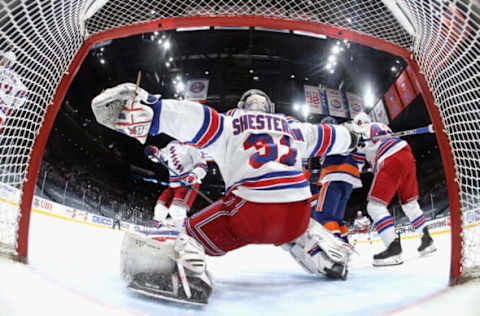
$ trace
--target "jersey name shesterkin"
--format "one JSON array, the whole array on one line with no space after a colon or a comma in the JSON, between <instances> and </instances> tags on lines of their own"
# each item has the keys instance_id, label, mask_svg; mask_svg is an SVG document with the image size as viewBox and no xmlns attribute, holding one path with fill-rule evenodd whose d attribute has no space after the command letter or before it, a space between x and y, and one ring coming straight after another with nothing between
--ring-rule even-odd
<instances>
[{"instance_id":1,"label":"jersey name shesterkin","mask_svg":"<svg viewBox=\"0 0 480 316\"><path fill-rule=\"evenodd\" d=\"M346 153L350 144L350 135L347 128L329 125L294 122L282 115L238 110L228 115L220 114L209 107L190 101L162 100L154 104L155 114L150 133L154 135L164 133L185 143L200 148L212 157L218 165L226 186L226 194L231 192L247 200L255 202L288 202L308 199L311 195L308 183L302 171L302 158L317 156L329 153Z\"/></svg>"}]
</instances>

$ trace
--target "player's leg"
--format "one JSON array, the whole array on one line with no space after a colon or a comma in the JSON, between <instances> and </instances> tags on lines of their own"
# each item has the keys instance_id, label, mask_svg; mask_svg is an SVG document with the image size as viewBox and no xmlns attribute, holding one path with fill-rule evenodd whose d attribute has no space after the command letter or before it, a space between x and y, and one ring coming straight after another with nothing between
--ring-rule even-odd
<instances>
[{"instance_id":1,"label":"player's leg","mask_svg":"<svg viewBox=\"0 0 480 316\"><path fill-rule=\"evenodd\" d=\"M398 190L400 200L402 204L402 209L410 220L411 224L419 235L421 242L418 250L422 256L436 251L436 248L434 244L433 239L430 235L427 225L424 224L426 220L423 211L422 211L418 202L418 184L416 176L416 167L414 158L410 150L402 150L401 154L404 173L404 176Z\"/></svg>"},{"instance_id":2,"label":"player's leg","mask_svg":"<svg viewBox=\"0 0 480 316\"><path fill-rule=\"evenodd\" d=\"M403 263L401 256L401 248L400 239L396 236L394 227L393 218L388 211L387 206L393 197L398 186L398 170L395 162L387 157L382 167L375 175L372 184L368 197L367 212L373 220L376 229L387 249L373 256L375 266L394 265Z\"/></svg>"},{"instance_id":3,"label":"player's leg","mask_svg":"<svg viewBox=\"0 0 480 316\"><path fill-rule=\"evenodd\" d=\"M213 204L188 218L185 223L187 233L193 237L203 245L208 255L222 255L230 251L252 243L261 244L272 244L279 245L293 240L298 237L305 231L309 221L309 207L307 201L303 201L287 203L256 203L245 200L230 194L228 197Z\"/></svg>"},{"instance_id":4,"label":"player's leg","mask_svg":"<svg viewBox=\"0 0 480 316\"><path fill-rule=\"evenodd\" d=\"M172 188L168 187L163 190L161 194L158 198L154 209L154 213L153 222L154 226L159 226L159 225L164 223L166 218L168 214L168 210L167 205L171 200L173 196L173 193Z\"/></svg>"},{"instance_id":5,"label":"player's leg","mask_svg":"<svg viewBox=\"0 0 480 316\"><path fill-rule=\"evenodd\" d=\"M186 217L188 208L187 201L191 194L192 190L182 186L174 188L173 193L173 202L169 209L169 213L171 217L173 223L177 228L182 229L184 220Z\"/></svg>"},{"instance_id":6,"label":"player's leg","mask_svg":"<svg viewBox=\"0 0 480 316\"><path fill-rule=\"evenodd\" d=\"M194 202L198 194L198 191L200 187L200 185L199 183L195 183L193 186L195 190L191 189L190 189L185 197L184 202L187 207L187 213L191 209Z\"/></svg>"},{"instance_id":7,"label":"player's leg","mask_svg":"<svg viewBox=\"0 0 480 316\"><path fill-rule=\"evenodd\" d=\"M339 206L339 202L341 201L342 195L340 186L340 182L334 181L330 181L323 184L320 190L316 207L312 209L311 218L313 219L322 225L336 236L341 239L340 232L340 228L335 214Z\"/></svg>"},{"instance_id":8,"label":"player's leg","mask_svg":"<svg viewBox=\"0 0 480 316\"><path fill-rule=\"evenodd\" d=\"M349 199L353 189L353 185L347 182L339 181L338 185L340 186L341 192L340 198L338 202L337 208L334 212L334 216L339 226L339 236L344 242L348 243L348 229L344 220L345 214L345 210Z\"/></svg>"}]
</instances>

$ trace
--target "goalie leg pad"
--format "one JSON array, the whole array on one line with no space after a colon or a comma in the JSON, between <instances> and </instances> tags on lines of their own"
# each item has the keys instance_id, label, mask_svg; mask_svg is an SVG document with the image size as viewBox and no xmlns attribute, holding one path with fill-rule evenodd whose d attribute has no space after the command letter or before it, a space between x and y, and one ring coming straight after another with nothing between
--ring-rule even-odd
<instances>
[{"instance_id":1,"label":"goalie leg pad","mask_svg":"<svg viewBox=\"0 0 480 316\"><path fill-rule=\"evenodd\" d=\"M314 220L311 220L308 228L306 232L292 243L282 248L287 249L296 261L308 272L317 275L325 275L331 278L340 278L345 280L348 273L347 267L352 251L351 246L345 244Z\"/></svg>"},{"instance_id":2,"label":"goalie leg pad","mask_svg":"<svg viewBox=\"0 0 480 316\"><path fill-rule=\"evenodd\" d=\"M145 295L167 300L192 304L206 304L212 291L212 280L206 269L204 250L194 239L187 235L180 233L171 226L161 228L150 235L135 234L127 232L123 240L121 257L122 277L127 283L128 288L134 291Z\"/></svg>"}]
</instances>

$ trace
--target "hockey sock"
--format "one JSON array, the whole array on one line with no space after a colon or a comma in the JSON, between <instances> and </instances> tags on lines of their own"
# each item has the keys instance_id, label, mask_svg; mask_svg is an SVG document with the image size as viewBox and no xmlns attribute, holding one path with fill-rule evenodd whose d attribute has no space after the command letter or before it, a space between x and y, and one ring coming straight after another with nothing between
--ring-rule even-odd
<instances>
[{"instance_id":1,"label":"hockey sock","mask_svg":"<svg viewBox=\"0 0 480 316\"><path fill-rule=\"evenodd\" d=\"M369 201L367 205L367 211L374 221L375 227L386 247L388 247L390 244L396 237L394 229L393 219L391 215L390 215L386 206L382 204L378 203L374 201Z\"/></svg>"},{"instance_id":2,"label":"hockey sock","mask_svg":"<svg viewBox=\"0 0 480 316\"><path fill-rule=\"evenodd\" d=\"M425 222L425 217L422 210L421 210L417 200L414 200L410 202L402 205L402 209L406 215L407 215L410 220L411 223L415 230L419 233L420 237L424 236L423 235L423 229Z\"/></svg>"}]
</instances>

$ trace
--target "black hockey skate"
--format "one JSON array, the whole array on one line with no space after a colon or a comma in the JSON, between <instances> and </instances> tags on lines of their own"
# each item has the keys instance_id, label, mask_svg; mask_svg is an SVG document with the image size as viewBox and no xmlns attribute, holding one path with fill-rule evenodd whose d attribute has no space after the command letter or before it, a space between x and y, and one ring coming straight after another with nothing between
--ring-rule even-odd
<instances>
[{"instance_id":1,"label":"black hockey skate","mask_svg":"<svg viewBox=\"0 0 480 316\"><path fill-rule=\"evenodd\" d=\"M152 297L174 302L191 304L196 305L206 305L212 290L211 286L198 277L186 276L190 288L191 296L187 297L181 281L178 271L169 275L168 274L152 273L137 273L128 286L129 289L141 294Z\"/></svg>"},{"instance_id":2,"label":"black hockey skate","mask_svg":"<svg viewBox=\"0 0 480 316\"><path fill-rule=\"evenodd\" d=\"M403 263L401 256L402 250L399 236L397 237L391 243L384 251L373 256L374 261L373 262L373 266L385 266L398 265Z\"/></svg>"},{"instance_id":3,"label":"black hockey skate","mask_svg":"<svg viewBox=\"0 0 480 316\"><path fill-rule=\"evenodd\" d=\"M422 256L425 255L435 252L437 250L434 244L433 245L433 240L429 233L428 227L424 227L423 230L423 235L421 239L421 243L417 250Z\"/></svg>"}]
</instances>

